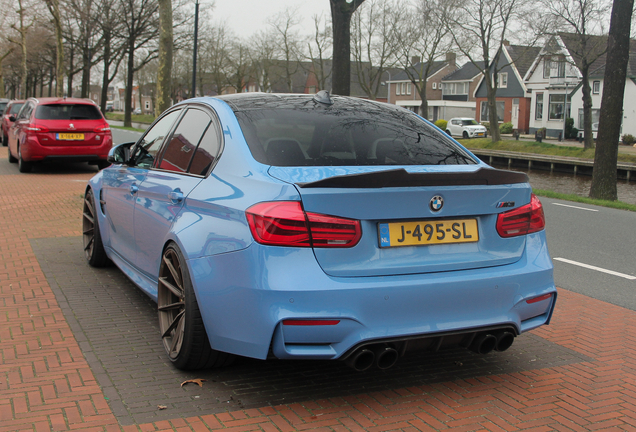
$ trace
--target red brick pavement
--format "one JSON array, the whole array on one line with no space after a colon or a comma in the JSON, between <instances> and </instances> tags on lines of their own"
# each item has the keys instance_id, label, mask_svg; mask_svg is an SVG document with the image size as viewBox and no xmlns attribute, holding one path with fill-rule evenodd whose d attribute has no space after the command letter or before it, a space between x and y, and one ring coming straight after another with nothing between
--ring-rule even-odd
<instances>
[{"instance_id":1,"label":"red brick pavement","mask_svg":"<svg viewBox=\"0 0 636 432\"><path fill-rule=\"evenodd\" d=\"M557 431L636 430L636 312L562 290L552 324L533 332L545 339L593 358L592 362L449 382L346 397L232 412L132 426L120 427L83 356L31 249L29 239L80 235L82 193L90 173L48 173L18 174L16 168L3 166L0 182L0 431L204 431L221 429L231 431L291 431L295 430L332 431L446 430L459 431ZM0 150L0 165L6 165L6 147Z\"/></svg>"}]
</instances>

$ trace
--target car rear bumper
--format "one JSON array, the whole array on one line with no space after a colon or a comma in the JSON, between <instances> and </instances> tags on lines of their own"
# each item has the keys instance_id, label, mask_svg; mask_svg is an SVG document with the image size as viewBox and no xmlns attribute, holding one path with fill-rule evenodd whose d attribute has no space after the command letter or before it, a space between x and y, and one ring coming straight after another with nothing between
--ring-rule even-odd
<instances>
[{"instance_id":1,"label":"car rear bumper","mask_svg":"<svg viewBox=\"0 0 636 432\"><path fill-rule=\"evenodd\" d=\"M263 359L272 351L277 358L302 359L337 359L350 352L352 348L368 342L417 338L444 333L467 333L476 329L494 327L511 327L518 334L549 322L556 298L552 264L546 248L544 231L528 236L526 250L521 260L509 265L461 271L377 277L330 277L318 266L311 249L270 247L254 244L240 251L195 259L188 262L203 319L212 347L218 350ZM283 320L320 320L339 321L326 325L286 325ZM525 301L547 293L554 293L550 298L530 304Z\"/></svg>"},{"instance_id":2,"label":"car rear bumper","mask_svg":"<svg viewBox=\"0 0 636 432\"><path fill-rule=\"evenodd\" d=\"M28 162L34 161L53 160L86 161L106 160L109 151L112 147L112 136L106 135L100 145L59 145L53 146L51 145L43 146L34 138L28 138L25 142L21 144L21 153L24 160Z\"/></svg>"}]
</instances>

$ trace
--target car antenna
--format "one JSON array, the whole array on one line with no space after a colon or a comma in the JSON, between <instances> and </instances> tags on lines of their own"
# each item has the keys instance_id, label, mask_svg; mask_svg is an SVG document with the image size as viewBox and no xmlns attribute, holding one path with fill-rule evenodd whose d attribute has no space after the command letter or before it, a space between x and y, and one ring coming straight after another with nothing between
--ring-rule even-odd
<instances>
[{"instance_id":1,"label":"car antenna","mask_svg":"<svg viewBox=\"0 0 636 432\"><path fill-rule=\"evenodd\" d=\"M316 102L327 105L333 105L333 101L330 96L329 92L325 90L320 91L314 95L313 100Z\"/></svg>"}]
</instances>

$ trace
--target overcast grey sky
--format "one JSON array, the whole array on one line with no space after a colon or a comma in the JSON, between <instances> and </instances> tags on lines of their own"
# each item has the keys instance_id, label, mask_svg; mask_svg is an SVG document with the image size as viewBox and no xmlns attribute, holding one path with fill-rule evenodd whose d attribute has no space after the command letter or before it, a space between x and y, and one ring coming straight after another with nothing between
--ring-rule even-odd
<instances>
[{"instance_id":1,"label":"overcast grey sky","mask_svg":"<svg viewBox=\"0 0 636 432\"><path fill-rule=\"evenodd\" d=\"M215 0L215 6L212 14L214 22L225 22L239 37L247 37L259 30L267 29L267 19L288 7L297 8L301 24L298 30L309 35L313 32L313 26L312 15L322 15L330 18L330 11L329 0ZM202 4L206 0L201 0Z\"/></svg>"}]
</instances>

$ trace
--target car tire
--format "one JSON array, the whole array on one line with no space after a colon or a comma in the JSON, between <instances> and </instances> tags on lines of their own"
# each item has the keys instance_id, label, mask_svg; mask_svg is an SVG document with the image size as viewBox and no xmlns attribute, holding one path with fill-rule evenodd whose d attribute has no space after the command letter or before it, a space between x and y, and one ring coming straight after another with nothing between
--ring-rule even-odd
<instances>
[{"instance_id":1,"label":"car tire","mask_svg":"<svg viewBox=\"0 0 636 432\"><path fill-rule=\"evenodd\" d=\"M446 130L446 132L449 136L453 136L452 135L450 131L451 130Z\"/></svg>"},{"instance_id":2,"label":"car tire","mask_svg":"<svg viewBox=\"0 0 636 432\"><path fill-rule=\"evenodd\" d=\"M158 307L159 325L163 344L169 358L176 368L183 370L195 370L230 365L234 359L233 355L212 349L206 332L185 260L175 243L170 243L163 252L159 273L158 294Z\"/></svg>"},{"instance_id":3,"label":"car tire","mask_svg":"<svg viewBox=\"0 0 636 432\"><path fill-rule=\"evenodd\" d=\"M463 133L463 137L464 139L468 139L469 137L467 132L465 130Z\"/></svg>"},{"instance_id":4,"label":"car tire","mask_svg":"<svg viewBox=\"0 0 636 432\"><path fill-rule=\"evenodd\" d=\"M104 248L99 227L97 212L94 203L94 198L92 190L90 188L86 193L83 206L82 228L83 232L83 242L85 257L90 266L98 268L110 266L111 262L107 256Z\"/></svg>"},{"instance_id":5,"label":"car tire","mask_svg":"<svg viewBox=\"0 0 636 432\"><path fill-rule=\"evenodd\" d=\"M7 150L8 155L8 159L9 163L15 163L19 160L12 155L10 147Z\"/></svg>"},{"instance_id":6,"label":"car tire","mask_svg":"<svg viewBox=\"0 0 636 432\"><path fill-rule=\"evenodd\" d=\"M21 154L20 146L18 143L18 168L19 172L24 173L28 173L32 171L33 163L24 161Z\"/></svg>"},{"instance_id":7,"label":"car tire","mask_svg":"<svg viewBox=\"0 0 636 432\"><path fill-rule=\"evenodd\" d=\"M105 168L106 168L112 164L110 162L103 160L99 160L101 161L98 161L96 165L97 165L98 170L102 170Z\"/></svg>"}]
</instances>

